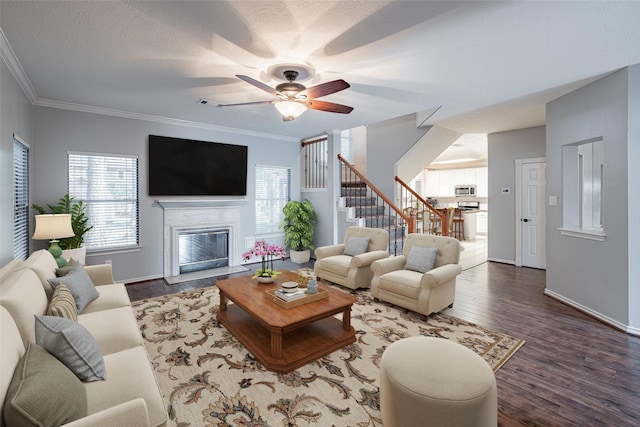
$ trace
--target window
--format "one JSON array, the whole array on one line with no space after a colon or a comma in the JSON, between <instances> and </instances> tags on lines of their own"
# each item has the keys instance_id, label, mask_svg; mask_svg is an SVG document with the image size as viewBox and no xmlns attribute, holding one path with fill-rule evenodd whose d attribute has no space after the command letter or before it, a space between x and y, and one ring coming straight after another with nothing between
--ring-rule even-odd
<instances>
[{"instance_id":1,"label":"window","mask_svg":"<svg viewBox=\"0 0 640 427\"><path fill-rule=\"evenodd\" d=\"M14 134L13 151L13 176L14 198L13 242L13 255L15 259L26 259L29 254L29 147L16 136Z\"/></svg>"},{"instance_id":2,"label":"window","mask_svg":"<svg viewBox=\"0 0 640 427\"><path fill-rule=\"evenodd\" d=\"M68 153L68 191L70 196L83 201L86 206L86 212L93 227L85 236L83 245L89 251L124 248L139 246L139 214L138 179L138 158L134 156L125 156L82 153Z\"/></svg>"},{"instance_id":3,"label":"window","mask_svg":"<svg viewBox=\"0 0 640 427\"><path fill-rule=\"evenodd\" d=\"M283 218L282 210L284 206L290 199L290 189L291 185L290 174L290 169L284 167L266 166L256 165L256 234L265 234L278 232L280 223Z\"/></svg>"}]
</instances>

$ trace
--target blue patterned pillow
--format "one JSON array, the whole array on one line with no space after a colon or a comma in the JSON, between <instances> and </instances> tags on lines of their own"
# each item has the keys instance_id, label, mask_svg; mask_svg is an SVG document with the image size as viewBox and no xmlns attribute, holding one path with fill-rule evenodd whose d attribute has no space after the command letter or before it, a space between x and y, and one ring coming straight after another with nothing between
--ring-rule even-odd
<instances>
[{"instance_id":1,"label":"blue patterned pillow","mask_svg":"<svg viewBox=\"0 0 640 427\"><path fill-rule=\"evenodd\" d=\"M410 250L406 260L405 269L422 273L426 273L434 268L436 259L438 252L438 248L429 248L413 246Z\"/></svg>"}]
</instances>

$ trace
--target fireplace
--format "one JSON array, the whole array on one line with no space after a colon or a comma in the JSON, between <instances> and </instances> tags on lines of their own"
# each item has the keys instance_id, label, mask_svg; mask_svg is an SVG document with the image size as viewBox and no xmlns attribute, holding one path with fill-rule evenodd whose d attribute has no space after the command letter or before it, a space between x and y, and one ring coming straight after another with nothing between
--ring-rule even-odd
<instances>
[{"instance_id":1,"label":"fireplace","mask_svg":"<svg viewBox=\"0 0 640 427\"><path fill-rule=\"evenodd\" d=\"M178 233L178 244L179 274L224 267L229 266L228 245L229 229L197 229L197 230L183 231Z\"/></svg>"},{"instance_id":2,"label":"fireplace","mask_svg":"<svg viewBox=\"0 0 640 427\"><path fill-rule=\"evenodd\" d=\"M242 214L242 208L247 202L241 199L233 200L159 200L155 202L163 208L164 216L163 222L164 242L163 246L164 260L163 274L165 278L178 276L187 272L191 268L218 268L215 263L225 263L228 267L240 266L242 260L241 255L242 247L239 233ZM210 257L200 256L199 248L207 245L214 245L217 252ZM186 265L181 267L182 254L179 252L182 244L190 255L194 255L194 260L182 262ZM222 246L226 246L226 256L222 256L221 251Z\"/></svg>"}]
</instances>

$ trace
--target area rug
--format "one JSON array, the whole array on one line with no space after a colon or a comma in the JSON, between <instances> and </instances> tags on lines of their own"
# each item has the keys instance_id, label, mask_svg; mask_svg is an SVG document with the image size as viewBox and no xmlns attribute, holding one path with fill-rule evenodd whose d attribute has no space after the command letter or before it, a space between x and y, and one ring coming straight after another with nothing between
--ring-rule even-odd
<instances>
[{"instance_id":1,"label":"area rug","mask_svg":"<svg viewBox=\"0 0 640 427\"><path fill-rule=\"evenodd\" d=\"M352 292L358 298L352 309L352 324L356 331L357 342L287 374L268 372L216 319L219 301L219 290L215 287L207 288L134 302L133 306L146 348L169 413L169 425L186 426L298 426L382 426L379 409L379 366L382 353L390 344L402 338L420 335L454 340L481 355L495 372L525 342L447 315L434 314L422 321L419 315L386 304L374 302L366 290Z\"/></svg>"}]
</instances>

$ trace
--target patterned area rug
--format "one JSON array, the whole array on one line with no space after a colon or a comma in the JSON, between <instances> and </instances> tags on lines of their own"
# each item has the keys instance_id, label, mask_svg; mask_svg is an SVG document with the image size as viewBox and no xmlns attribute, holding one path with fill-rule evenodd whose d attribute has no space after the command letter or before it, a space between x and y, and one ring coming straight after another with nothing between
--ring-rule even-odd
<instances>
[{"instance_id":1,"label":"patterned area rug","mask_svg":"<svg viewBox=\"0 0 640 427\"><path fill-rule=\"evenodd\" d=\"M481 355L495 372L525 342L443 314L433 314L424 321L417 314L383 303L375 303L367 290L353 292L358 300L352 311L352 324L356 331L357 342L288 374L278 374L265 370L241 344L216 321L219 299L217 286L137 302L132 305L169 412L169 425L186 426L360 426L381 426L378 391L380 358L385 348L395 341L407 337L421 335L454 340Z\"/></svg>"}]
</instances>

